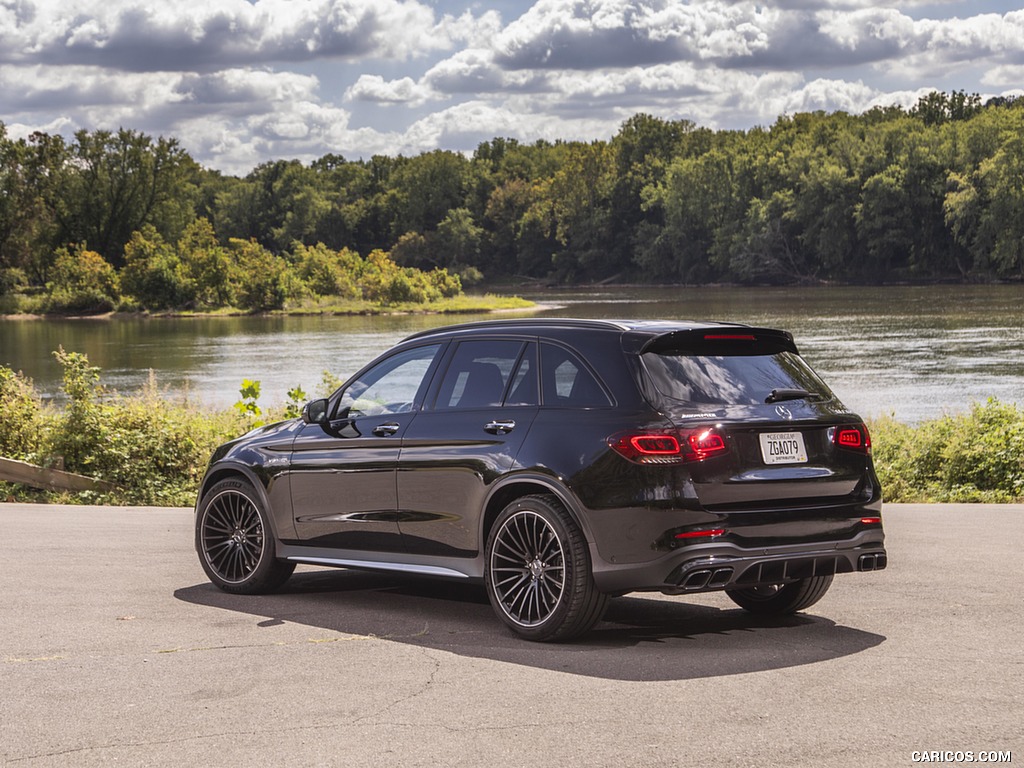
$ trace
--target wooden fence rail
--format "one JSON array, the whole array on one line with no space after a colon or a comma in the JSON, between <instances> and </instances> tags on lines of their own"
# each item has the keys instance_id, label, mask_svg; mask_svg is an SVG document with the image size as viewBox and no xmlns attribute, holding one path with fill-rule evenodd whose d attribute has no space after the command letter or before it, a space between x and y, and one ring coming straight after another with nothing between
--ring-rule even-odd
<instances>
[{"instance_id":1,"label":"wooden fence rail","mask_svg":"<svg viewBox=\"0 0 1024 768\"><path fill-rule=\"evenodd\" d=\"M0 481L19 483L42 489L78 491L113 491L117 486L108 482L56 469L40 467L26 462L0 457Z\"/></svg>"}]
</instances>

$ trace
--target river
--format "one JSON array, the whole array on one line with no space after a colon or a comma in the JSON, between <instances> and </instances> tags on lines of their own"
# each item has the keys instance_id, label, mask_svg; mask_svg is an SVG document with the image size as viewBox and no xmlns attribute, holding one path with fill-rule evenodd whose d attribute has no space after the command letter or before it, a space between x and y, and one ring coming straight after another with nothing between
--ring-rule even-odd
<instances>
[{"instance_id":1,"label":"river","mask_svg":"<svg viewBox=\"0 0 1024 768\"><path fill-rule=\"evenodd\" d=\"M521 293L544 306L528 314L542 316L727 320L791 330L802 352L849 407L867 417L888 414L911 423L963 410L990 397L1024 404L1024 286L935 286L752 288L615 288ZM324 370L342 378L400 339L416 330L492 316L399 315L342 317L125 318L78 320L0 320L0 364L26 372L46 399L59 395L60 370L51 353L59 346L87 354L109 388L129 394L145 384L152 372L158 386L172 397L186 397L200 405L224 407L236 402L243 378L261 380L263 405L283 403L288 389L298 385L311 395L319 393Z\"/></svg>"}]
</instances>

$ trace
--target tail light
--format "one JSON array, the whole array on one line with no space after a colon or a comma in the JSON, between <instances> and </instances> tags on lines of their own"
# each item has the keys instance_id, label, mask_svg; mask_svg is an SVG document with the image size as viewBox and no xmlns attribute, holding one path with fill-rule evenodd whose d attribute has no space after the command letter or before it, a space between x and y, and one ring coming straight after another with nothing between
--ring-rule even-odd
<instances>
[{"instance_id":1,"label":"tail light","mask_svg":"<svg viewBox=\"0 0 1024 768\"><path fill-rule=\"evenodd\" d=\"M863 424L847 425L835 427L832 439L834 444L840 448L854 451L868 455L871 453L871 440L867 427Z\"/></svg>"},{"instance_id":2,"label":"tail light","mask_svg":"<svg viewBox=\"0 0 1024 768\"><path fill-rule=\"evenodd\" d=\"M674 539L681 540L711 539L719 537L726 533L726 529L710 529L706 530L701 530L676 533Z\"/></svg>"},{"instance_id":3,"label":"tail light","mask_svg":"<svg viewBox=\"0 0 1024 768\"><path fill-rule=\"evenodd\" d=\"M622 434L612 437L608 442L615 451L634 463L667 465L701 461L727 453L729 449L723 435L715 427L703 427L694 429Z\"/></svg>"}]
</instances>

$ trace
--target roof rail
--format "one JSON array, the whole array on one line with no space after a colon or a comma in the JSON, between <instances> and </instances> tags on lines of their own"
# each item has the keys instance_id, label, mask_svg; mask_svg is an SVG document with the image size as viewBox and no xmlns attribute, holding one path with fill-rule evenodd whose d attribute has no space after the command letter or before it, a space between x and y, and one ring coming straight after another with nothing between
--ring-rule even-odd
<instances>
[{"instance_id":1,"label":"roof rail","mask_svg":"<svg viewBox=\"0 0 1024 768\"><path fill-rule=\"evenodd\" d=\"M442 326L417 332L409 336L404 340L411 340L430 336L435 334L457 332L477 329L523 327L541 327L545 328L558 327L605 328L612 330L628 330L629 326L620 321L593 319L567 318L523 318L521 319L502 319L478 321Z\"/></svg>"}]
</instances>

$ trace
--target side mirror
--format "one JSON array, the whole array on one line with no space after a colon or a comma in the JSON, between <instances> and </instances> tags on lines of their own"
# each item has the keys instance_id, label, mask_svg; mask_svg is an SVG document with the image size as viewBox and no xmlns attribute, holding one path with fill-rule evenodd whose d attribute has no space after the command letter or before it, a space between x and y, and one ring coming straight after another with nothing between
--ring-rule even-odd
<instances>
[{"instance_id":1,"label":"side mirror","mask_svg":"<svg viewBox=\"0 0 1024 768\"><path fill-rule=\"evenodd\" d=\"M328 422L328 410L329 404L327 399L319 399L308 402L303 406L301 414L302 421L307 424L314 424L326 425Z\"/></svg>"}]
</instances>

